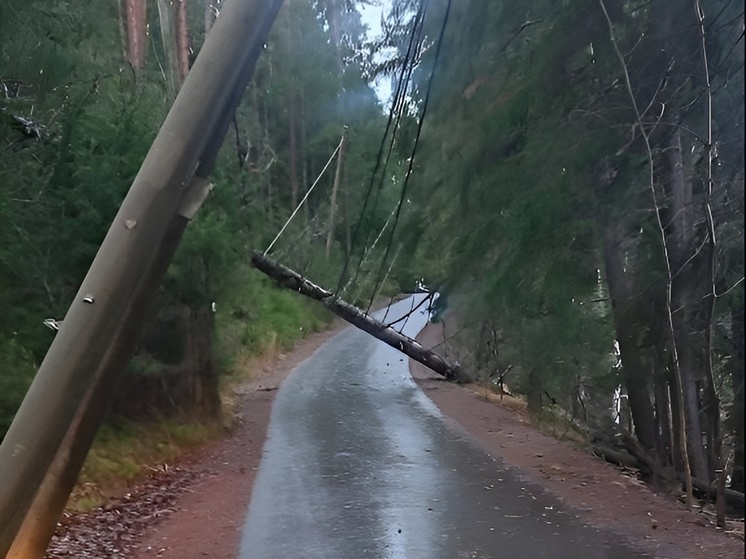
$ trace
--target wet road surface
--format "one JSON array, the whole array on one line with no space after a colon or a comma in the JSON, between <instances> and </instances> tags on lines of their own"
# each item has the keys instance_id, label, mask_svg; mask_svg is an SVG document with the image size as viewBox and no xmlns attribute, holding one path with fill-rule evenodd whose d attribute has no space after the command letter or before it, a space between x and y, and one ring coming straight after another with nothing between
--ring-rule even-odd
<instances>
[{"instance_id":1,"label":"wet road surface","mask_svg":"<svg viewBox=\"0 0 746 559\"><path fill-rule=\"evenodd\" d=\"M284 383L275 400L266 443L242 537L240 559L494 559L505 558L634 559L648 557L617 542L618 538L582 525L569 510L539 488L522 481L518 473L483 451L476 443L446 420L410 377L406 357L352 326L333 338L296 369ZM426 325L427 315L417 311L407 321L403 332L413 337ZM394 305L388 312L387 323L407 312L416 302L411 298Z\"/></svg>"}]
</instances>

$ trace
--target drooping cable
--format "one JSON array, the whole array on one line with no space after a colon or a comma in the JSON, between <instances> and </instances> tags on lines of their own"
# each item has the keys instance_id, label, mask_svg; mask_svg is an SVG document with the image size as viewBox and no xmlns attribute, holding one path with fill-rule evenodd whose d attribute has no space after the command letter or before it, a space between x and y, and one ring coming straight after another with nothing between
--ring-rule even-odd
<instances>
[{"instance_id":1,"label":"drooping cable","mask_svg":"<svg viewBox=\"0 0 746 559\"><path fill-rule=\"evenodd\" d=\"M357 224L355 226L351 246L357 245L363 224L363 220L369 207L370 200L382 162L384 150L386 149L386 139L391 134L384 170L380 173L381 179L378 186L378 191L374 203L376 207L385 176L385 171L391 153L393 149L393 142L401 117L401 109L411 75L416 47L420 41L424 16L429 0L424 0L419 3L418 9L413 20L413 25L409 36L408 45L396 84L391 107L389 111L386 127L381 139L374 168L363 201ZM335 294L338 294L344 284L349 267L349 256L344 261L343 269L340 274ZM364 254L360 259L353 279L347 284L355 282L364 258ZM365 243L366 247L370 236L369 231Z\"/></svg>"},{"instance_id":2,"label":"drooping cable","mask_svg":"<svg viewBox=\"0 0 746 559\"><path fill-rule=\"evenodd\" d=\"M406 66L406 75L402 80L401 94L393 100L392 109L396 115L395 120L382 170L378 176L378 185L371 212L375 214L378 208L381 196L386 179L388 169L401 126L401 119L405 111L407 95L414 71L417 66L417 58L419 54L419 48L416 48ZM370 235L372 230L368 228L363 246L364 251L353 278L352 282L356 281L362 267L362 263L372 246L369 248ZM414 45L422 45L422 34L424 27L424 19L427 8L426 4L419 21L415 22L416 34Z\"/></svg>"},{"instance_id":3,"label":"drooping cable","mask_svg":"<svg viewBox=\"0 0 746 559\"><path fill-rule=\"evenodd\" d=\"M373 300L381 282L385 265L388 258L401 213L413 168L416 153L428 107L436 70L442 49L443 40L450 14L452 4L452 0L448 0L443 20L438 37L434 59L419 121L412 149L411 155L408 162L408 168L406 172L394 221L376 282L368 306L368 311L373 304Z\"/></svg>"}]
</instances>

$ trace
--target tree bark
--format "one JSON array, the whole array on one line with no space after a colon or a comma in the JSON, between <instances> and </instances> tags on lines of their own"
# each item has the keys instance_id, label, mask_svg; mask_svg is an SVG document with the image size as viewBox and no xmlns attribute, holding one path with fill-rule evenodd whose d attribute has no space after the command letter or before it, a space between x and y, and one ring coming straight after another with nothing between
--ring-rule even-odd
<instances>
[{"instance_id":1,"label":"tree bark","mask_svg":"<svg viewBox=\"0 0 746 559\"><path fill-rule=\"evenodd\" d=\"M122 0L126 43L125 55L128 62L136 72L142 69L145 59L145 55L147 48L146 23L146 15L145 0Z\"/></svg>"},{"instance_id":2,"label":"tree bark","mask_svg":"<svg viewBox=\"0 0 746 559\"><path fill-rule=\"evenodd\" d=\"M189 70L190 64L189 59L190 49L189 42L188 25L186 11L186 0L176 0L175 8L176 12L175 23L176 21L176 32L175 36L176 42L176 48L178 75L182 84Z\"/></svg>"},{"instance_id":3,"label":"tree bark","mask_svg":"<svg viewBox=\"0 0 746 559\"><path fill-rule=\"evenodd\" d=\"M604 256L606 279L612 304L616 332L622 363L622 374L628 397L635 433L642 445L653 452L659 447L654 410L650 397L651 381L652 375L644 360L638 341L639 337L640 320L634 274L625 265L624 240L623 224L617 224L609 228L605 236Z\"/></svg>"},{"instance_id":4,"label":"tree bark","mask_svg":"<svg viewBox=\"0 0 746 559\"><path fill-rule=\"evenodd\" d=\"M273 262L257 251L252 257L252 265L284 287L321 302L329 310L348 322L426 366L451 381L458 382L466 382L467 378L461 370L459 365L450 362L430 350L425 349L419 343L389 327L374 318L356 307L334 296L334 294L314 284L289 268Z\"/></svg>"}]
</instances>

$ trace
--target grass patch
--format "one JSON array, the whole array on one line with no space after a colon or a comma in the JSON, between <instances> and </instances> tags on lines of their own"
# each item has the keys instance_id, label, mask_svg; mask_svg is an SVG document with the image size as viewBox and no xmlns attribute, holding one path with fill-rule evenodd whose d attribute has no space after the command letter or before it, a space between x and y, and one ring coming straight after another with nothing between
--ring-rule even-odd
<instances>
[{"instance_id":1,"label":"grass patch","mask_svg":"<svg viewBox=\"0 0 746 559\"><path fill-rule=\"evenodd\" d=\"M247 265L235 268L230 280L231 288L226 291L227 295L218 304L215 338L218 361L223 372L233 376L245 377L248 364L256 357L290 350L298 340L310 334L327 328L333 319L333 315L319 304L287 289L276 286L274 282Z\"/></svg>"},{"instance_id":2,"label":"grass patch","mask_svg":"<svg viewBox=\"0 0 746 559\"><path fill-rule=\"evenodd\" d=\"M88 454L76 487L73 492L68 503L68 509L84 512L101 505L112 497L122 494L133 483L146 477L152 470L171 463L186 451L194 448L215 437L220 431L220 425L191 422L182 423L169 420L153 421L144 423L116 420L111 420L101 427Z\"/></svg>"}]
</instances>

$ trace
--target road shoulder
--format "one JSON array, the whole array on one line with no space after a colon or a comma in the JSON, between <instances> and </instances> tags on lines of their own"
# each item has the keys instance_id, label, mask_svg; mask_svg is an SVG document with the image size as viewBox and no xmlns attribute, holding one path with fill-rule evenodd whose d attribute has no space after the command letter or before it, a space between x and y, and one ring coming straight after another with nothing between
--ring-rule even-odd
<instances>
[{"instance_id":1,"label":"road shoulder","mask_svg":"<svg viewBox=\"0 0 746 559\"><path fill-rule=\"evenodd\" d=\"M47 559L67 558L124 559L235 559L239 549L241 533L250 500L255 475L260 463L272 406L277 390L286 377L303 361L346 325L340 319L330 329L313 334L297 343L292 351L273 355L254 362L250 379L237 385L230 397L236 418L226 436L182 457L172 464L153 467L153 474L146 480L130 488L129 493L87 513L65 514L47 553Z\"/></svg>"},{"instance_id":2,"label":"road shoulder","mask_svg":"<svg viewBox=\"0 0 746 559\"><path fill-rule=\"evenodd\" d=\"M739 533L727 534L714 528L714 519L702 513L687 511L683 505L665 496L658 495L647 485L587 452L575 448L543 433L524 416L495 401L472 386L465 387L445 382L421 364L410 361L410 369L413 377L423 391L457 427L475 439L487 452L519 470L520 475L528 481L544 488L577 512L582 522L613 532L633 545L658 557L680 559L687 557L695 559L744 557L743 522L728 528ZM432 348L442 342L442 328L431 323L416 338L425 348Z\"/></svg>"}]
</instances>

